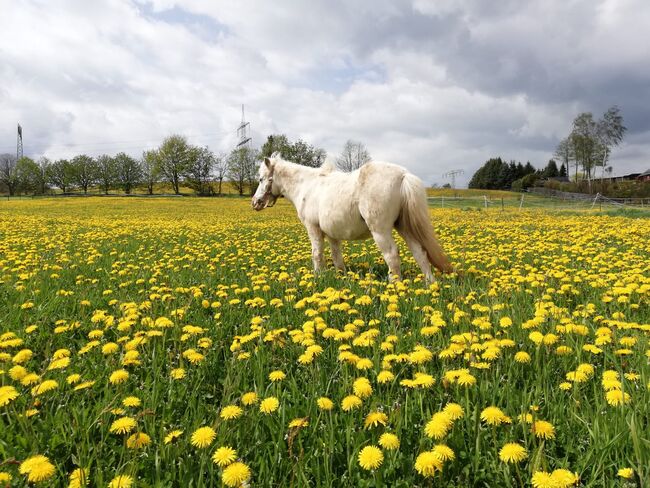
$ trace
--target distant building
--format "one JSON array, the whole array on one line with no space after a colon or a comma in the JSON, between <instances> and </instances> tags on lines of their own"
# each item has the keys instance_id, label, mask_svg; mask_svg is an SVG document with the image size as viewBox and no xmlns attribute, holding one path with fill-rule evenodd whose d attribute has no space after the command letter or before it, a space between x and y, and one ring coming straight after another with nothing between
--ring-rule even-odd
<instances>
[{"instance_id":1,"label":"distant building","mask_svg":"<svg viewBox=\"0 0 650 488\"><path fill-rule=\"evenodd\" d=\"M640 174L635 178L639 181L650 181L650 168L643 173Z\"/></svg>"}]
</instances>

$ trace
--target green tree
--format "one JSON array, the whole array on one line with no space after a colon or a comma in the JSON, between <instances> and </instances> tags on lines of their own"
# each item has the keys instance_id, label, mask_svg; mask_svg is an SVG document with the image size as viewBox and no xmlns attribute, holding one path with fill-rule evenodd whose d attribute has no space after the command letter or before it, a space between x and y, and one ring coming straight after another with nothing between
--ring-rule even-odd
<instances>
[{"instance_id":1,"label":"green tree","mask_svg":"<svg viewBox=\"0 0 650 488\"><path fill-rule=\"evenodd\" d=\"M186 172L188 167L191 163L193 155L189 145L185 137L178 135L173 135L166 138L161 145L157 152L157 169L160 175L171 184L175 194L180 194L179 190L181 178Z\"/></svg>"},{"instance_id":2,"label":"green tree","mask_svg":"<svg viewBox=\"0 0 650 488\"><path fill-rule=\"evenodd\" d=\"M86 195L90 187L97 182L97 168L95 160L91 157L86 155L78 155L73 158L70 163L71 165L71 174L72 182L81 188Z\"/></svg>"},{"instance_id":3,"label":"green tree","mask_svg":"<svg viewBox=\"0 0 650 488\"><path fill-rule=\"evenodd\" d=\"M7 189L10 196L13 196L18 190L20 183L20 178L18 170L16 158L14 155L6 153L0 155L0 181Z\"/></svg>"},{"instance_id":4,"label":"green tree","mask_svg":"<svg viewBox=\"0 0 650 488\"><path fill-rule=\"evenodd\" d=\"M560 167L558 176L562 177L566 177L567 175L567 168L563 162Z\"/></svg>"},{"instance_id":5,"label":"green tree","mask_svg":"<svg viewBox=\"0 0 650 488\"><path fill-rule=\"evenodd\" d=\"M238 191L239 195L243 195L248 184L251 195L254 194L256 188L255 184L257 180L257 155L255 150L244 147L232 151L228 157L228 175Z\"/></svg>"},{"instance_id":6,"label":"green tree","mask_svg":"<svg viewBox=\"0 0 650 488\"><path fill-rule=\"evenodd\" d=\"M588 181L590 193L591 187L592 172L595 165L599 158L599 152L601 148L597 136L598 124L594 121L592 113L586 112L578 115L574 121L572 131L570 137L571 143L575 157L576 175L577 180L578 166L580 166Z\"/></svg>"},{"instance_id":7,"label":"green tree","mask_svg":"<svg viewBox=\"0 0 650 488\"><path fill-rule=\"evenodd\" d=\"M200 195L208 195L212 192L211 181L212 173L215 163L215 156L213 152L207 147L193 147L189 150L193 153L184 174L185 180L189 186L193 189Z\"/></svg>"},{"instance_id":8,"label":"green tree","mask_svg":"<svg viewBox=\"0 0 650 488\"><path fill-rule=\"evenodd\" d=\"M215 179L218 181L218 187L217 194L220 195L222 194L222 184L224 179L228 173L228 157L224 154L220 154L217 156L215 156L213 171Z\"/></svg>"},{"instance_id":9,"label":"green tree","mask_svg":"<svg viewBox=\"0 0 650 488\"><path fill-rule=\"evenodd\" d=\"M273 153L278 152L282 155L283 158L288 158L288 149L291 144L286 135L282 134L273 134L268 136L266 141L260 149L260 157L263 158L267 157L271 157Z\"/></svg>"},{"instance_id":10,"label":"green tree","mask_svg":"<svg viewBox=\"0 0 650 488\"><path fill-rule=\"evenodd\" d=\"M115 160L110 156L106 155L102 155L96 158L97 170L97 181L104 194L108 194L109 190L115 185L117 178L117 170Z\"/></svg>"},{"instance_id":11,"label":"green tree","mask_svg":"<svg viewBox=\"0 0 650 488\"><path fill-rule=\"evenodd\" d=\"M146 184L148 194L152 196L155 184L159 181L158 160L158 152L155 150L151 150L147 151L143 151L142 157L139 162L141 170L143 182Z\"/></svg>"},{"instance_id":12,"label":"green tree","mask_svg":"<svg viewBox=\"0 0 650 488\"><path fill-rule=\"evenodd\" d=\"M38 164L32 159L28 157L21 157L16 164L16 170L18 174L19 182L19 191L24 193L31 192L35 194L38 192L40 187L39 182L39 173L40 173Z\"/></svg>"},{"instance_id":13,"label":"green tree","mask_svg":"<svg viewBox=\"0 0 650 488\"><path fill-rule=\"evenodd\" d=\"M49 183L58 188L64 193L66 193L72 183L72 168L71 164L68 160L62 159L56 161L50 165L47 171L47 178Z\"/></svg>"},{"instance_id":14,"label":"green tree","mask_svg":"<svg viewBox=\"0 0 650 488\"><path fill-rule=\"evenodd\" d=\"M547 165L543 171L542 170L542 174L544 177L551 178L559 176L559 171L557 165L557 164L554 159L550 159Z\"/></svg>"},{"instance_id":15,"label":"green tree","mask_svg":"<svg viewBox=\"0 0 650 488\"><path fill-rule=\"evenodd\" d=\"M114 156L114 160L116 175L116 180L122 189L126 194L130 194L133 187L139 183L142 177L141 168L137 161L132 157L122 152Z\"/></svg>"},{"instance_id":16,"label":"green tree","mask_svg":"<svg viewBox=\"0 0 650 488\"><path fill-rule=\"evenodd\" d=\"M313 167L320 167L325 160L327 154L325 150L316 147L301 140L291 143L285 134L275 134L267 137L267 141L262 146L260 150L260 158L269 157L275 152L279 152L283 158L292 162L306 166Z\"/></svg>"},{"instance_id":17,"label":"green tree","mask_svg":"<svg viewBox=\"0 0 650 488\"><path fill-rule=\"evenodd\" d=\"M570 167L571 162L575 160L575 156L570 136L566 138L561 140L556 148L554 156L556 157L565 168L565 175L559 175L562 176L567 176L566 172L567 172Z\"/></svg>"},{"instance_id":18,"label":"green tree","mask_svg":"<svg viewBox=\"0 0 650 488\"><path fill-rule=\"evenodd\" d=\"M596 133L597 138L602 149L602 158L598 163L602 168L602 174L601 178L604 178L606 168L612 148L618 146L622 141L627 128L623 124L623 118L620 113L620 109L616 106L611 106L605 113L602 118L597 122Z\"/></svg>"}]
</instances>

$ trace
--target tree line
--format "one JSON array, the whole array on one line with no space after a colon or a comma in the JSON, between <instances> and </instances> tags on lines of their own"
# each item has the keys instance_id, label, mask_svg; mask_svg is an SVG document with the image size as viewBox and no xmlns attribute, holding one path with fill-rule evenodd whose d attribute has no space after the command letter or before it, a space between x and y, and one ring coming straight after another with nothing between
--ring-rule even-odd
<instances>
[{"instance_id":1,"label":"tree line","mask_svg":"<svg viewBox=\"0 0 650 488\"><path fill-rule=\"evenodd\" d=\"M0 154L0 190L12 196L19 194L46 194L55 188L64 193L80 191L86 194L93 188L107 195L112 190L120 190L129 195L137 188L146 187L146 193L153 194L158 183L164 182L169 184L175 194L179 194L182 186L190 187L197 195L222 195L224 181L231 183L240 195L255 192L259 162L277 151L287 160L311 167L321 167L327 156L326 151L300 140L292 142L283 134L269 135L262 148L241 147L233 149L229 154L216 154L206 146L190 145L185 137L178 135L168 136L157 149L144 151L139 159L122 152L115 155L102 155L94 157L83 154L71 158L52 161L46 157L35 160L25 156L19 160L12 154ZM353 171L370 160L370 155L362 142L348 140L335 162L342 171Z\"/></svg>"},{"instance_id":2,"label":"tree line","mask_svg":"<svg viewBox=\"0 0 650 488\"><path fill-rule=\"evenodd\" d=\"M520 162L511 161L507 163L502 158L498 157L489 159L483 166L476 171L469 183L469 188L508 190L512 189L518 191L522 190L534 185L537 180L550 178L563 177L567 176L567 170L563 163L558 169L556 161L551 159L543 169L536 169L529 161L525 165Z\"/></svg>"}]
</instances>

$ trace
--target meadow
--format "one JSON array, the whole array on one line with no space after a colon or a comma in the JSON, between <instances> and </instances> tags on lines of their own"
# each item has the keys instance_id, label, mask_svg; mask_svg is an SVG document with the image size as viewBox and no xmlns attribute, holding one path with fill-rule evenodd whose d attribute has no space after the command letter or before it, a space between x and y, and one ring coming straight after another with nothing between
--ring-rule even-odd
<instances>
[{"instance_id":1,"label":"meadow","mask_svg":"<svg viewBox=\"0 0 650 488\"><path fill-rule=\"evenodd\" d=\"M431 217L446 251L463 276L445 275L426 285L401 241L404 282L388 283L386 266L372 241L345 244L346 274L312 274L309 241L292 208L285 200L261 213L252 212L248 199L64 198L0 202L0 486L185 487L221 486L452 487L650 487L650 219L584 212L568 214L544 210L431 208Z\"/></svg>"}]
</instances>

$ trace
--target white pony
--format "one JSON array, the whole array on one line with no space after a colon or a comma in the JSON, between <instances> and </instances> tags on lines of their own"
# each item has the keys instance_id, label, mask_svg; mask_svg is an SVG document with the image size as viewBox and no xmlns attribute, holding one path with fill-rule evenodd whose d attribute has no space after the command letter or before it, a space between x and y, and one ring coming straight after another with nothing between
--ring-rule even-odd
<instances>
[{"instance_id":1,"label":"white pony","mask_svg":"<svg viewBox=\"0 0 650 488\"><path fill-rule=\"evenodd\" d=\"M259 170L259 185L252 199L252 207L258 211L272 206L281 194L295 205L299 218L305 227L311 240L313 265L316 273L324 267L323 248L324 237L329 241L333 261L336 269L345 270L339 241L365 239L372 236L380 249L388 266L391 279L401 279L400 262L397 245L392 235L393 227L403 237L428 282L435 280L431 270L431 263L442 272L454 272L453 267L441 247L429 218L425 189L421 181L403 167L388 163L370 162L350 173L336 171L330 163L320 168L312 168L292 163L282 159L278 152L265 159Z\"/></svg>"}]
</instances>

